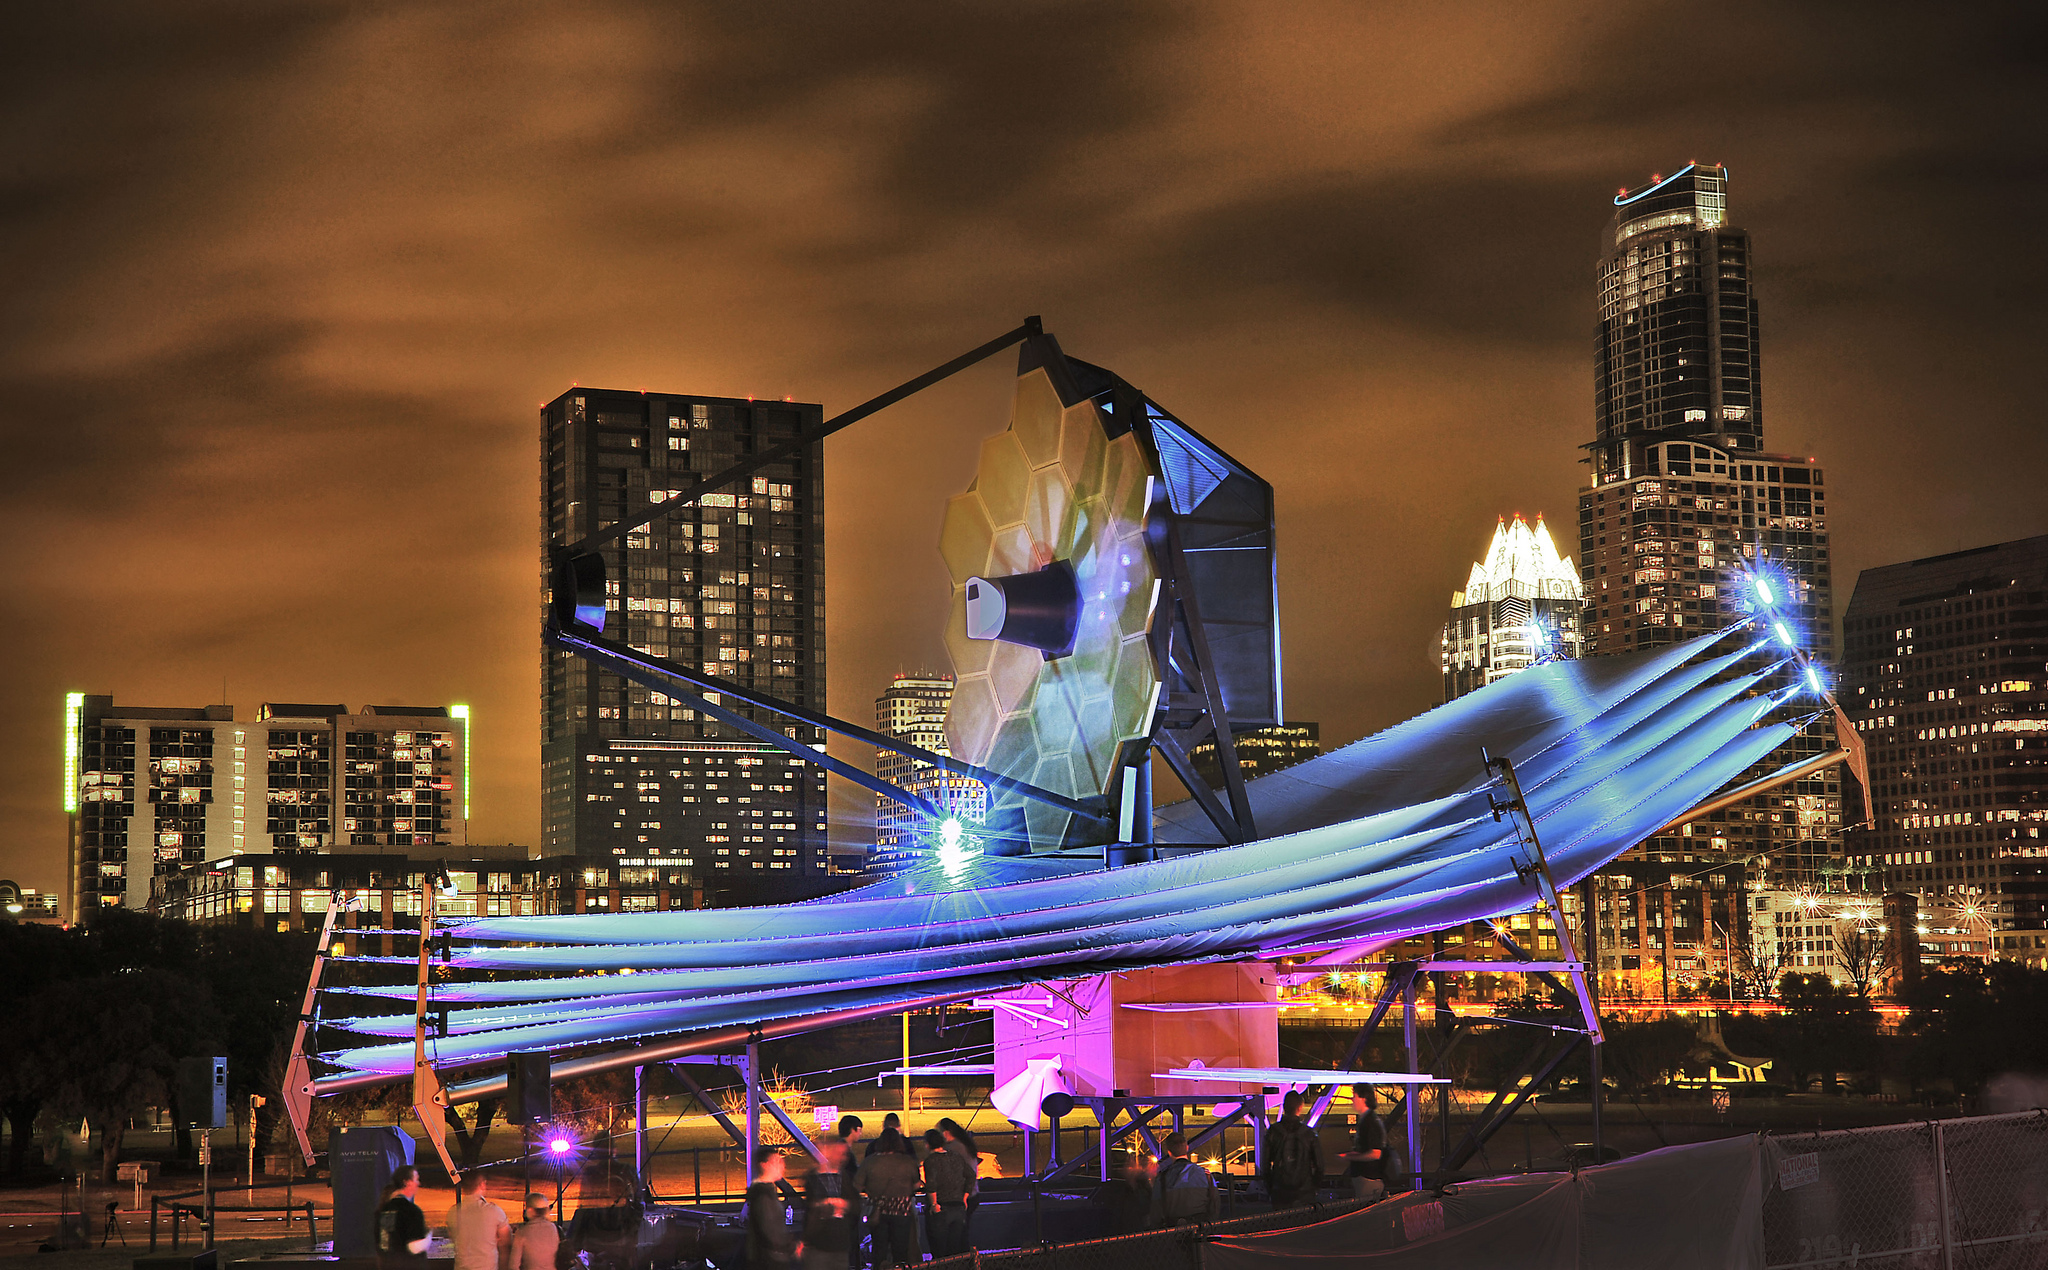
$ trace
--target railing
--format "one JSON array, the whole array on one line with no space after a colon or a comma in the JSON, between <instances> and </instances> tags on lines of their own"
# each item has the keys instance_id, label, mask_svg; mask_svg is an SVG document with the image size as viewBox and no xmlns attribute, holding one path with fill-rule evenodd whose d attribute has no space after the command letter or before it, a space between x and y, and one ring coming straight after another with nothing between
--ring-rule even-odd
<instances>
[{"instance_id":1,"label":"railing","mask_svg":"<svg viewBox=\"0 0 2048 1270\"><path fill-rule=\"evenodd\" d=\"M214 1213L280 1213L285 1215L288 1231L301 1213L306 1223L310 1248L318 1245L316 1208L311 1200L275 1205L222 1205L205 1203L206 1193L203 1189L166 1195L150 1196L149 1251L157 1250L159 1243L159 1217L161 1212L168 1211L170 1247L176 1249L181 1247L184 1221L189 1215L196 1224L207 1248L215 1244ZM184 1202L199 1197L198 1203Z\"/></svg>"}]
</instances>

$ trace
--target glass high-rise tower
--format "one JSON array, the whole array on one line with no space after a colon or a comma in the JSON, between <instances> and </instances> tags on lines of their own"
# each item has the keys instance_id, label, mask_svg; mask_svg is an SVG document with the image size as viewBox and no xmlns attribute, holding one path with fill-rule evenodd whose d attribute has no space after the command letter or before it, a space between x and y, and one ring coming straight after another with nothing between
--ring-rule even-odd
<instances>
[{"instance_id":1,"label":"glass high-rise tower","mask_svg":"<svg viewBox=\"0 0 2048 1270\"><path fill-rule=\"evenodd\" d=\"M1617 479L1642 469L1644 448L1664 441L1697 440L1726 451L1754 452L1761 448L1761 398L1757 349L1757 305L1751 284L1749 235L1727 224L1727 170L1717 165L1688 164L1676 174L1618 194L1598 266L1600 317L1596 347L1594 472L1598 480Z\"/></svg>"},{"instance_id":2,"label":"glass high-rise tower","mask_svg":"<svg viewBox=\"0 0 2048 1270\"><path fill-rule=\"evenodd\" d=\"M819 892L829 874L824 772L781 750L734 734L669 696L630 684L566 652L548 649L542 655L543 855L577 855L701 884L712 904L745 903ZM822 712L826 692L821 454L815 446L603 548L608 580L607 634L640 650ZM549 548L579 541L751 454L781 444L823 417L815 404L574 388L541 409L543 570ZM728 700L722 702L808 745L823 746L822 730Z\"/></svg>"},{"instance_id":3,"label":"glass high-rise tower","mask_svg":"<svg viewBox=\"0 0 2048 1270\"><path fill-rule=\"evenodd\" d=\"M1831 570L1824 471L1817 458L1766 453L1762 426L1758 318L1750 235L1730 224L1727 169L1690 163L1675 174L1617 194L1598 258L1594 437L1585 447L1592 474L1578 497L1587 655L1619 653L1663 645L1725 627L1748 612L1750 577L1762 573L1787 594L1781 611L1816 661L1833 663ZM1679 864L1752 863L1750 875L1792 889L1841 890L1850 882L1841 837L1842 781L1832 767L1641 845L1634 856ZM1604 969L1631 969L1657 939L1725 940L1727 933L1659 931L1651 914L1628 915L1618 895L1602 898ZM1822 718L1743 780L1834 747L1832 724Z\"/></svg>"},{"instance_id":4,"label":"glass high-rise tower","mask_svg":"<svg viewBox=\"0 0 2048 1270\"><path fill-rule=\"evenodd\" d=\"M897 674L875 703L875 729L940 755L951 755L945 727L955 684L950 674ZM922 796L967 826L979 826L986 817L986 788L981 782L885 749L877 749L876 774L903 789ZM935 845L932 830L925 818L891 797L877 794L875 842L865 864L867 872L887 876L914 865L932 853Z\"/></svg>"}]
</instances>

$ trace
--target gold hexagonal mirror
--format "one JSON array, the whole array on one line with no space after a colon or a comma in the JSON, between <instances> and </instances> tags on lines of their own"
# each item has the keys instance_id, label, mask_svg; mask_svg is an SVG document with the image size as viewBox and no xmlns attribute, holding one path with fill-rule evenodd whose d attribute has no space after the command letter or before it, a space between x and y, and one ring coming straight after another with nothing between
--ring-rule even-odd
<instances>
[{"instance_id":1,"label":"gold hexagonal mirror","mask_svg":"<svg viewBox=\"0 0 2048 1270\"><path fill-rule=\"evenodd\" d=\"M1147 517L1158 477L1144 448L1128 428L1112 439L1097 404L1076 390L1055 345L1046 336L1040 358L1017 379L1010 428L984 443L973 484L948 503L940 545L955 592L945 636L957 679L946 732L954 756L1078 800L1110 794L1129 745L1149 739L1161 681L1147 638L1159 597L1160 579L1146 541ZM1020 578L1056 573L1054 591L1066 595L1061 634L1032 643L969 636L970 592L1011 581L1010 622L1018 625ZM990 822L1023 823L1033 847L1055 847L1070 838L1071 812L1013 794L991 798ZM1102 841L1108 831L1084 835Z\"/></svg>"}]
</instances>

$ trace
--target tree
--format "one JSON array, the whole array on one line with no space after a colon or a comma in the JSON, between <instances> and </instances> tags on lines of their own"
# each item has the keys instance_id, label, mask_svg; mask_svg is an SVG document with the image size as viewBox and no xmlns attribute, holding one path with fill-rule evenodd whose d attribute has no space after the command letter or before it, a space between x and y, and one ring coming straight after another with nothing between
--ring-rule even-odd
<instances>
[{"instance_id":1,"label":"tree","mask_svg":"<svg viewBox=\"0 0 2048 1270\"><path fill-rule=\"evenodd\" d=\"M1875 926L1854 922L1838 924L1834 944L1834 963L1847 975L1859 999L1867 1002L1872 984L1877 981L1886 967L1884 941Z\"/></svg>"},{"instance_id":2,"label":"tree","mask_svg":"<svg viewBox=\"0 0 2048 1270\"><path fill-rule=\"evenodd\" d=\"M486 1098L475 1103L472 1112L473 1123L465 1123L457 1109L452 1107L443 1107L444 1122L456 1145L459 1169L466 1172L476 1167L480 1161L500 1106L500 1099Z\"/></svg>"},{"instance_id":3,"label":"tree","mask_svg":"<svg viewBox=\"0 0 2048 1270\"><path fill-rule=\"evenodd\" d=\"M1745 997L1763 1001L1775 1000L1780 982L1793 963L1789 942L1781 939L1765 939L1753 925L1736 947L1735 973L1738 986Z\"/></svg>"},{"instance_id":4,"label":"tree","mask_svg":"<svg viewBox=\"0 0 2048 1270\"><path fill-rule=\"evenodd\" d=\"M1699 1047L1701 1039L1691 1020L1669 1016L1638 1022L1611 1019L1602 1025L1606 1039L1602 1052L1603 1075L1624 1092L1639 1093L1661 1084L1688 1061Z\"/></svg>"},{"instance_id":5,"label":"tree","mask_svg":"<svg viewBox=\"0 0 2048 1270\"><path fill-rule=\"evenodd\" d=\"M46 1080L36 1056L37 1012L29 1007L12 1011L6 1027L0 1029L0 1111L5 1113L11 1133L8 1174L17 1177L23 1172L42 1109L42 1093ZM0 923L0 981L27 997L37 985L47 988L76 974L78 940L71 931L28 923Z\"/></svg>"},{"instance_id":6,"label":"tree","mask_svg":"<svg viewBox=\"0 0 2048 1270\"><path fill-rule=\"evenodd\" d=\"M1816 1076L1832 1091L1839 1071L1872 1069L1877 1063L1877 1016L1866 1001L1841 988L1824 974L1803 975L1785 974L1778 989L1786 1009L1774 1016L1745 1013L1725 1017L1722 1026L1723 1039L1732 1052L1767 1057L1795 1090L1803 1091Z\"/></svg>"},{"instance_id":7,"label":"tree","mask_svg":"<svg viewBox=\"0 0 2048 1270\"><path fill-rule=\"evenodd\" d=\"M178 1058L204 1053L215 1044L221 1027L207 991L188 979L163 970L122 970L44 990L32 1005L36 1023L32 1057L43 1073L42 1097L59 1115L82 1116L102 1129L104 1180L113 1181L128 1120L167 1100Z\"/></svg>"},{"instance_id":8,"label":"tree","mask_svg":"<svg viewBox=\"0 0 2048 1270\"><path fill-rule=\"evenodd\" d=\"M2048 972L2014 961L1951 962L1925 972L1904 999L1910 1010L1901 1030L1909 1039L1906 1067L1915 1079L1950 1080L1959 1093L1975 1093L1993 1076L2006 1071L2037 1071L2048 1069Z\"/></svg>"}]
</instances>

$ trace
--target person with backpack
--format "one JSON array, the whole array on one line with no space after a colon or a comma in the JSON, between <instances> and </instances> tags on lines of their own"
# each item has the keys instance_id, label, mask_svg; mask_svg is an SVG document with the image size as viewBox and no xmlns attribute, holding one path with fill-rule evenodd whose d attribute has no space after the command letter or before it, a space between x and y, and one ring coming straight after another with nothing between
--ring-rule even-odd
<instances>
[{"instance_id":1,"label":"person with backpack","mask_svg":"<svg viewBox=\"0 0 2048 1270\"><path fill-rule=\"evenodd\" d=\"M1377 1116L1374 1090L1370 1084L1353 1085L1354 1139L1351 1149L1341 1157L1350 1163L1346 1172L1354 1198L1374 1202L1385 1197L1386 1133L1384 1122Z\"/></svg>"},{"instance_id":2,"label":"person with backpack","mask_svg":"<svg viewBox=\"0 0 2048 1270\"><path fill-rule=\"evenodd\" d=\"M1170 1133L1161 1143L1166 1158L1160 1166L1153 1185L1153 1224L1161 1226L1188 1226L1214 1221L1220 1214L1220 1195L1209 1172L1191 1159L1186 1137L1179 1132Z\"/></svg>"},{"instance_id":3,"label":"person with backpack","mask_svg":"<svg viewBox=\"0 0 2048 1270\"><path fill-rule=\"evenodd\" d=\"M856 1175L856 1188L873 1202L869 1223L872 1247L872 1264L878 1270L919 1261L915 1202L922 1185L922 1172L912 1146L896 1128L886 1128L876 1138Z\"/></svg>"},{"instance_id":4,"label":"person with backpack","mask_svg":"<svg viewBox=\"0 0 2048 1270\"><path fill-rule=\"evenodd\" d=\"M1277 1210L1313 1202L1324 1171L1319 1138L1315 1130L1300 1120L1302 1094L1291 1090L1283 1097L1283 1117L1268 1129L1262 1144L1266 1185L1273 1208Z\"/></svg>"}]
</instances>

